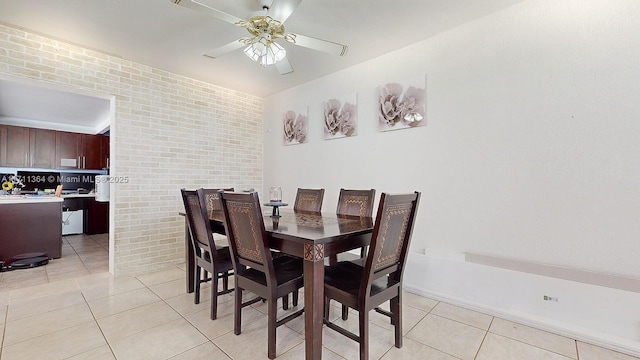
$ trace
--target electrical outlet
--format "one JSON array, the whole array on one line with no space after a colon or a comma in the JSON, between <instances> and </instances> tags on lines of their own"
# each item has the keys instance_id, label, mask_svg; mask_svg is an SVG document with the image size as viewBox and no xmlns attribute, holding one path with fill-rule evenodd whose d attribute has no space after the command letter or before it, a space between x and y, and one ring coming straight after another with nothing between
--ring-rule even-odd
<instances>
[{"instance_id":1,"label":"electrical outlet","mask_svg":"<svg viewBox=\"0 0 640 360\"><path fill-rule=\"evenodd\" d=\"M556 297L548 296L549 295L544 295L543 298L546 301L558 302L560 300Z\"/></svg>"}]
</instances>

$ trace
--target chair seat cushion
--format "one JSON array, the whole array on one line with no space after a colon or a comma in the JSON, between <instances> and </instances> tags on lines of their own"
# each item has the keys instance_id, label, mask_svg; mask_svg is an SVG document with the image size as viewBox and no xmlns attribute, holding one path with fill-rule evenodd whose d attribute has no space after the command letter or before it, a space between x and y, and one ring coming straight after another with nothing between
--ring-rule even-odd
<instances>
[{"instance_id":1,"label":"chair seat cushion","mask_svg":"<svg viewBox=\"0 0 640 360\"><path fill-rule=\"evenodd\" d=\"M280 285L296 279L302 280L303 268L303 259L287 256L281 256L273 259L274 270L276 277L277 284ZM242 275L247 278L262 285L267 286L266 281L266 277L263 272L253 269L247 269Z\"/></svg>"},{"instance_id":2,"label":"chair seat cushion","mask_svg":"<svg viewBox=\"0 0 640 360\"><path fill-rule=\"evenodd\" d=\"M325 266L325 286L331 287L351 295L352 297L357 298L360 286L363 280L364 266L364 261L360 260L339 262L331 266ZM370 297L388 288L398 284L396 280L390 281L388 276L384 276L372 282Z\"/></svg>"}]
</instances>

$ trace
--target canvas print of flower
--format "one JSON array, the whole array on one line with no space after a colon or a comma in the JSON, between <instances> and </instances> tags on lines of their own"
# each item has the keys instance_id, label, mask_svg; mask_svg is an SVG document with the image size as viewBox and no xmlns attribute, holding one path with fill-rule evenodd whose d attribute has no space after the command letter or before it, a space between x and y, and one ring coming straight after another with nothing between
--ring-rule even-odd
<instances>
[{"instance_id":1,"label":"canvas print of flower","mask_svg":"<svg viewBox=\"0 0 640 360\"><path fill-rule=\"evenodd\" d=\"M307 142L308 118L307 111L302 112L298 112L291 110L284 112L283 121L283 127L284 145L290 145L299 144Z\"/></svg>"},{"instance_id":2,"label":"canvas print of flower","mask_svg":"<svg viewBox=\"0 0 640 360\"><path fill-rule=\"evenodd\" d=\"M426 124L425 99L425 82L424 78L406 81L399 83L388 83L378 88L379 102L378 100L379 130L384 131L409 128L423 126Z\"/></svg>"},{"instance_id":3,"label":"canvas print of flower","mask_svg":"<svg viewBox=\"0 0 640 360\"><path fill-rule=\"evenodd\" d=\"M357 135L357 94L352 95L339 98L333 98L324 102L324 127L325 139L332 139L336 138L349 137Z\"/></svg>"}]
</instances>

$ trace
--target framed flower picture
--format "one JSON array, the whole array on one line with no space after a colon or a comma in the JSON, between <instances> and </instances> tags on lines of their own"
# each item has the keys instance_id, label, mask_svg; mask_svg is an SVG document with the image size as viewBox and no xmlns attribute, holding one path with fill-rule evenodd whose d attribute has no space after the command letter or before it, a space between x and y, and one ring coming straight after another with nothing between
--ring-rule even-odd
<instances>
[{"instance_id":1,"label":"framed flower picture","mask_svg":"<svg viewBox=\"0 0 640 360\"><path fill-rule=\"evenodd\" d=\"M336 98L332 98L324 102L324 129L325 139L331 139L347 137L351 137L357 135L357 94L353 94L349 96L344 96Z\"/></svg>"},{"instance_id":2,"label":"framed flower picture","mask_svg":"<svg viewBox=\"0 0 640 360\"><path fill-rule=\"evenodd\" d=\"M385 131L417 127L426 125L426 104L425 77L414 79L396 83L388 83L378 88L378 111L379 131Z\"/></svg>"},{"instance_id":3,"label":"framed flower picture","mask_svg":"<svg viewBox=\"0 0 640 360\"><path fill-rule=\"evenodd\" d=\"M284 113L283 118L283 135L284 145L288 145L301 144L307 142L308 120L307 110L305 107L304 111L299 111L289 110Z\"/></svg>"}]
</instances>

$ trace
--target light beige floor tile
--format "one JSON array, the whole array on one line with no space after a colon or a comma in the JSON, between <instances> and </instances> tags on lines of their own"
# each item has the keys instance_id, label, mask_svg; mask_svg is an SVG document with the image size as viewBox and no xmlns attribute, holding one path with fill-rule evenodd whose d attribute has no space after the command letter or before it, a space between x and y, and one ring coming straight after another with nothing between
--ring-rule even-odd
<instances>
[{"instance_id":1,"label":"light beige floor tile","mask_svg":"<svg viewBox=\"0 0 640 360\"><path fill-rule=\"evenodd\" d=\"M36 318L32 317L21 319L5 323L5 332L4 347L61 330L94 321L93 317L86 303L79 304L40 314Z\"/></svg>"},{"instance_id":2,"label":"light beige floor tile","mask_svg":"<svg viewBox=\"0 0 640 360\"><path fill-rule=\"evenodd\" d=\"M48 279L45 274L31 279L4 283L0 283L0 287L4 289L13 291L32 287L42 285L48 284Z\"/></svg>"},{"instance_id":3,"label":"light beige floor tile","mask_svg":"<svg viewBox=\"0 0 640 360\"><path fill-rule=\"evenodd\" d=\"M40 298L32 299L14 303L9 307L7 315L7 321L13 321L37 315L71 306L86 303L79 289L76 289L71 291Z\"/></svg>"},{"instance_id":4,"label":"light beige floor tile","mask_svg":"<svg viewBox=\"0 0 640 360\"><path fill-rule=\"evenodd\" d=\"M103 346L99 347L77 355L67 358L67 360L115 360L115 357L112 352L108 344Z\"/></svg>"},{"instance_id":5,"label":"light beige floor tile","mask_svg":"<svg viewBox=\"0 0 640 360\"><path fill-rule=\"evenodd\" d=\"M0 305L0 326L2 326L7 318L8 310L8 306L6 305ZM1 341L0 343L1 345Z\"/></svg>"},{"instance_id":6,"label":"light beige floor tile","mask_svg":"<svg viewBox=\"0 0 640 360\"><path fill-rule=\"evenodd\" d=\"M476 327L483 330L488 330L493 318L492 316L446 303L440 302L430 313Z\"/></svg>"},{"instance_id":7,"label":"light beige floor tile","mask_svg":"<svg viewBox=\"0 0 640 360\"><path fill-rule=\"evenodd\" d=\"M48 274L48 279L50 282L53 281L65 280L70 279L74 279L78 277L89 275L92 273L89 270L85 269L81 270L80 270L68 272L64 272L53 274Z\"/></svg>"},{"instance_id":8,"label":"light beige floor tile","mask_svg":"<svg viewBox=\"0 0 640 360\"><path fill-rule=\"evenodd\" d=\"M489 332L513 339L554 352L563 355L572 359L577 359L576 345L575 340L520 324L498 318L494 318Z\"/></svg>"},{"instance_id":9,"label":"light beige floor tile","mask_svg":"<svg viewBox=\"0 0 640 360\"><path fill-rule=\"evenodd\" d=\"M420 309L426 312L430 312L438 303L438 301L419 295L411 293L407 291L403 291L403 302L405 305Z\"/></svg>"},{"instance_id":10,"label":"light beige floor tile","mask_svg":"<svg viewBox=\"0 0 640 360\"><path fill-rule=\"evenodd\" d=\"M184 316L207 309L209 309L210 292L201 292L200 304L194 304L194 297L193 293L189 294L187 293L174 297L165 300L167 304L168 304L173 308L179 313Z\"/></svg>"},{"instance_id":11,"label":"light beige floor tile","mask_svg":"<svg viewBox=\"0 0 640 360\"><path fill-rule=\"evenodd\" d=\"M180 295L186 293L185 279L178 279L162 283L148 287L162 299L166 299ZM201 287L201 291L203 290Z\"/></svg>"},{"instance_id":12,"label":"light beige floor tile","mask_svg":"<svg viewBox=\"0 0 640 360\"><path fill-rule=\"evenodd\" d=\"M86 300L89 301L105 298L106 297L144 288L144 286L141 282L134 278L129 277L119 278L115 278L110 275L105 277L103 273L102 275L88 276L82 278L76 279Z\"/></svg>"},{"instance_id":13,"label":"light beige floor tile","mask_svg":"<svg viewBox=\"0 0 640 360\"><path fill-rule=\"evenodd\" d=\"M2 360L6 360L41 359L45 353L47 359L61 359L77 355L102 346L106 344L105 340L95 321L84 324L12 345L4 347L2 351Z\"/></svg>"},{"instance_id":14,"label":"light beige floor tile","mask_svg":"<svg viewBox=\"0 0 640 360\"><path fill-rule=\"evenodd\" d=\"M638 360L639 358L617 352L610 350L597 346L578 341L577 346L579 358L581 360Z\"/></svg>"},{"instance_id":15,"label":"light beige floor tile","mask_svg":"<svg viewBox=\"0 0 640 360\"><path fill-rule=\"evenodd\" d=\"M48 274L59 272L63 272L72 270L83 269L84 265L80 258L76 256L70 257L72 256L64 256L59 259L55 259L50 261L44 268Z\"/></svg>"},{"instance_id":16,"label":"light beige floor tile","mask_svg":"<svg viewBox=\"0 0 640 360\"><path fill-rule=\"evenodd\" d=\"M111 315L132 309L159 301L162 301L155 294L146 288L143 288L110 296L110 297L89 301L90 308L96 319L102 318Z\"/></svg>"},{"instance_id":17,"label":"light beige floor tile","mask_svg":"<svg viewBox=\"0 0 640 360\"><path fill-rule=\"evenodd\" d=\"M482 342L486 332L480 329L435 315L429 314L418 323L407 335L407 337L446 353L464 360L470 360L474 358Z\"/></svg>"},{"instance_id":18,"label":"light beige floor tile","mask_svg":"<svg viewBox=\"0 0 640 360\"><path fill-rule=\"evenodd\" d=\"M359 344L343 335L324 326L323 331L323 345L332 351L348 359L359 359ZM369 357L372 359L377 359L384 355L390 348L394 346L394 332L380 327L370 321L369 326ZM341 320L340 313L336 313L336 318L332 320L335 324L359 336L358 316L350 316L347 321Z\"/></svg>"},{"instance_id":19,"label":"light beige floor tile","mask_svg":"<svg viewBox=\"0 0 640 360\"><path fill-rule=\"evenodd\" d=\"M457 360L457 358L420 343L411 339L405 337L403 340L403 347L401 348L392 347L380 360L426 360L424 359L433 360Z\"/></svg>"},{"instance_id":20,"label":"light beige floor tile","mask_svg":"<svg viewBox=\"0 0 640 360\"><path fill-rule=\"evenodd\" d=\"M147 286L151 286L162 283L178 279L182 279L184 281L186 275L185 271L179 269L175 267L165 270L137 276L138 279Z\"/></svg>"},{"instance_id":21,"label":"light beige floor tile","mask_svg":"<svg viewBox=\"0 0 640 360\"><path fill-rule=\"evenodd\" d=\"M478 354L476 360L514 359L525 360L569 360L569 358L546 350L495 334L488 333Z\"/></svg>"},{"instance_id":22,"label":"light beige floor tile","mask_svg":"<svg viewBox=\"0 0 640 360\"><path fill-rule=\"evenodd\" d=\"M278 360L297 360L305 358L305 346L304 342L303 342L296 346L292 349L277 357ZM323 346L322 351L322 360L345 360L345 358L335 353ZM265 354L265 359L267 358Z\"/></svg>"},{"instance_id":23,"label":"light beige floor tile","mask_svg":"<svg viewBox=\"0 0 640 360\"><path fill-rule=\"evenodd\" d=\"M29 269L23 269L6 272L3 273L2 280L3 283L8 283L19 282L39 277L46 276L46 271L44 266L39 266L41 267L37 267Z\"/></svg>"},{"instance_id":24,"label":"light beige floor tile","mask_svg":"<svg viewBox=\"0 0 640 360\"><path fill-rule=\"evenodd\" d=\"M226 302L218 305L218 316L216 320L210 320L210 308L208 307L204 310L186 316L186 319L192 324L209 339L214 339L226 333L233 331L234 323L234 307L233 302ZM242 311L242 325L243 327L250 323L262 318L266 316L251 307L245 307Z\"/></svg>"},{"instance_id":25,"label":"light beige floor tile","mask_svg":"<svg viewBox=\"0 0 640 360\"><path fill-rule=\"evenodd\" d=\"M182 353L199 345L206 343L208 340L184 319L179 319L115 341L111 345L114 353L119 360L136 359L165 359Z\"/></svg>"},{"instance_id":26,"label":"light beige floor tile","mask_svg":"<svg viewBox=\"0 0 640 360\"><path fill-rule=\"evenodd\" d=\"M236 335L232 332L223 335L212 341L234 360L250 360L267 358L267 322L266 317L262 319L248 324L242 327L242 334ZM276 356L279 356L303 341L303 337L298 333L284 326L280 326L276 332Z\"/></svg>"},{"instance_id":27,"label":"light beige floor tile","mask_svg":"<svg viewBox=\"0 0 640 360\"><path fill-rule=\"evenodd\" d=\"M10 291L8 290L3 290L0 290L0 306L9 304L10 295Z\"/></svg>"},{"instance_id":28,"label":"light beige floor tile","mask_svg":"<svg viewBox=\"0 0 640 360\"><path fill-rule=\"evenodd\" d=\"M33 299L66 292L78 289L78 286L75 280L62 280L29 287L17 289L11 291L10 299L10 303L21 302L28 299Z\"/></svg>"},{"instance_id":29,"label":"light beige floor tile","mask_svg":"<svg viewBox=\"0 0 640 360\"><path fill-rule=\"evenodd\" d=\"M176 320L182 318L179 314L164 302L156 302L151 304L143 306L113 315L97 320L100 327L108 342L111 342L160 325L164 323Z\"/></svg>"},{"instance_id":30,"label":"light beige floor tile","mask_svg":"<svg viewBox=\"0 0 640 360\"><path fill-rule=\"evenodd\" d=\"M206 343L198 346L176 356L169 359L173 360L232 360L225 354L220 350L217 346L210 342Z\"/></svg>"},{"instance_id":31,"label":"light beige floor tile","mask_svg":"<svg viewBox=\"0 0 640 360\"><path fill-rule=\"evenodd\" d=\"M417 308L412 307L405 304L402 309L403 313L403 328L402 330L404 336L421 320L428 314L424 311ZM394 327L390 323L390 318L384 315L378 313L373 310L370 313L370 320L377 325L389 330L392 330ZM385 310L389 312L389 302L387 301L380 307ZM357 316L357 312L354 312L354 315Z\"/></svg>"}]
</instances>

